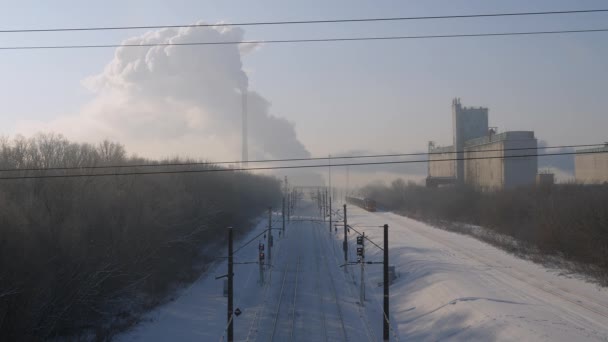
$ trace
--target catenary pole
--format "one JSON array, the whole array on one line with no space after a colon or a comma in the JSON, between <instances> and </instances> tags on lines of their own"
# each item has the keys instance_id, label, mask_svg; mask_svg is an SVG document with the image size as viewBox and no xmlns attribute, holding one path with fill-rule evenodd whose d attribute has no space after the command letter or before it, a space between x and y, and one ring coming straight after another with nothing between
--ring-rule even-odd
<instances>
[{"instance_id":1,"label":"catenary pole","mask_svg":"<svg viewBox=\"0 0 608 342\"><path fill-rule=\"evenodd\" d=\"M383 341L389 341L389 284L389 257L388 234L388 224L384 224L384 272L384 298L383 309L384 313L383 322Z\"/></svg>"},{"instance_id":2,"label":"catenary pole","mask_svg":"<svg viewBox=\"0 0 608 342\"><path fill-rule=\"evenodd\" d=\"M364 278L365 260L365 234L363 231L362 236L362 242L361 246L362 250L361 261L361 270L360 291L360 301L362 306L364 306L365 298L365 282Z\"/></svg>"},{"instance_id":3,"label":"catenary pole","mask_svg":"<svg viewBox=\"0 0 608 342\"><path fill-rule=\"evenodd\" d=\"M347 208L346 204L343 205L344 215L344 239L343 243L344 259L344 263L347 264L348 262L348 252L347 233ZM348 267L344 267L345 271L347 272Z\"/></svg>"},{"instance_id":4,"label":"catenary pole","mask_svg":"<svg viewBox=\"0 0 608 342\"><path fill-rule=\"evenodd\" d=\"M227 276L228 280L228 300L227 315L228 325L227 338L228 342L232 342L234 340L233 331L233 317L232 319L233 311L233 231L232 227L228 227L228 272Z\"/></svg>"}]
</instances>

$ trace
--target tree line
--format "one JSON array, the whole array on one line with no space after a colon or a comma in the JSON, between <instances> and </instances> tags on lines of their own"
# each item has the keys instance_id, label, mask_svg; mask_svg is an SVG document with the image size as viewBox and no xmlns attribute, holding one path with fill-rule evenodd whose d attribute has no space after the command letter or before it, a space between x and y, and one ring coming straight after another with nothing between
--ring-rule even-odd
<instances>
[{"instance_id":1,"label":"tree line","mask_svg":"<svg viewBox=\"0 0 608 342\"><path fill-rule=\"evenodd\" d=\"M280 181L272 177L242 172L221 172L157 175L0 180L0 341L23 341L59 338L76 339L80 338L104 340L135 322L140 314L156 305L178 284L194 280L222 249L227 226L234 226L237 234L244 232L269 205L279 203L281 195ZM125 166L143 164L187 163L193 161L179 158L155 161L127 155L124 146L107 140L98 144L74 143L56 134L40 134L30 138L0 138L0 175L5 176L50 174L54 175L150 170L142 167L69 170L23 170L29 169L100 166ZM220 169L218 165L207 164L197 166L163 167L162 170L185 170Z\"/></svg>"},{"instance_id":2,"label":"tree line","mask_svg":"<svg viewBox=\"0 0 608 342\"><path fill-rule=\"evenodd\" d=\"M608 185L557 184L545 187L527 186L499 191L484 192L465 185L434 188L429 188L399 179L388 185L370 185L361 190L366 196L373 198L384 208L413 218L423 220L448 229L466 233L471 231L463 228L463 224L480 226L496 234L514 239L515 243L507 243L499 238L489 238L489 242L505 247L516 254L531 257L536 261L561 260L567 261L570 269L590 276L596 281L604 286L608 286Z\"/></svg>"}]
</instances>

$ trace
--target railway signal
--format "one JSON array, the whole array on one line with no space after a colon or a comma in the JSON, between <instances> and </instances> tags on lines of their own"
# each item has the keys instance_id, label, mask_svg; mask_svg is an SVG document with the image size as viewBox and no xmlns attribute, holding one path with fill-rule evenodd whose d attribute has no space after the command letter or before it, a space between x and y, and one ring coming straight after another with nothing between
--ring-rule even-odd
<instances>
[{"instance_id":1,"label":"railway signal","mask_svg":"<svg viewBox=\"0 0 608 342\"><path fill-rule=\"evenodd\" d=\"M361 247L357 247L357 255L359 255L359 251L361 248L361 254L357 259L357 263L362 264L361 265L362 269L361 276L361 305L363 305L364 295L364 264L383 264L383 283L380 284L383 285L383 315L382 319L383 323L383 341L389 341L390 323L389 316L390 318L389 301L389 288L390 284L389 273L389 261L388 224L383 224L384 236L384 246L381 247L373 242L373 241L366 238L364 232L361 236ZM382 262L366 261L364 259L364 244L365 238L378 248L383 251L384 257ZM356 263L347 261L341 266L354 265ZM359 237L357 237L357 245L359 242ZM345 233L346 231L346 222L345 224ZM348 245L344 245L345 249ZM346 220L346 214L345 216L345 222Z\"/></svg>"},{"instance_id":2,"label":"railway signal","mask_svg":"<svg viewBox=\"0 0 608 342\"><path fill-rule=\"evenodd\" d=\"M364 242L365 234L363 231L362 235L357 236L356 240L358 245L357 249L358 261L361 265L360 276L361 276L360 283L360 300L362 307L365 302L365 257Z\"/></svg>"},{"instance_id":3,"label":"railway signal","mask_svg":"<svg viewBox=\"0 0 608 342\"><path fill-rule=\"evenodd\" d=\"M273 243L272 230L272 207L268 206L268 243L269 247L268 252L268 257L270 263L271 261L271 255Z\"/></svg>"},{"instance_id":4,"label":"railway signal","mask_svg":"<svg viewBox=\"0 0 608 342\"><path fill-rule=\"evenodd\" d=\"M264 273L265 259L265 255L263 251L263 245L261 245L262 249L259 252L259 282L260 286L264 285L264 280L265 278Z\"/></svg>"}]
</instances>

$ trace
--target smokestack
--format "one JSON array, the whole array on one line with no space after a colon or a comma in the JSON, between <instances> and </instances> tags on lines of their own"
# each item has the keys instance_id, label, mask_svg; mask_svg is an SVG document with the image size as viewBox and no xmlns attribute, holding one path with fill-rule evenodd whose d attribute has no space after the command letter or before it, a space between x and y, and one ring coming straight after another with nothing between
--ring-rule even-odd
<instances>
[{"instance_id":1,"label":"smokestack","mask_svg":"<svg viewBox=\"0 0 608 342\"><path fill-rule=\"evenodd\" d=\"M242 93L242 167L245 168L248 166L248 136L247 113L247 90L243 88Z\"/></svg>"}]
</instances>

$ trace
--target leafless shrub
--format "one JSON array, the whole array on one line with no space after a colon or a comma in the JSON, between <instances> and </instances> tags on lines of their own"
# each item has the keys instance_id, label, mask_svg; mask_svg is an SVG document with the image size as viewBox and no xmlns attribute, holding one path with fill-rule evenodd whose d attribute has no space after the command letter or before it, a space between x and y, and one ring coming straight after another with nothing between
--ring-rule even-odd
<instances>
[{"instance_id":1,"label":"leafless shrub","mask_svg":"<svg viewBox=\"0 0 608 342\"><path fill-rule=\"evenodd\" d=\"M492 243L517 254L525 254L540 261L554 260L558 257L570 263L568 268L590 275L598 282L608 286L608 185L593 185L559 184L549 188L525 187L493 192L481 192L466 186L429 188L397 180L389 186L369 186L363 189L366 196L374 198L384 208L419 219L436 223L449 222L449 229L469 233L461 228L457 228L458 223L478 225L498 234L487 240ZM500 240L505 236L510 237L518 241L516 246Z\"/></svg>"},{"instance_id":2,"label":"leafless shrub","mask_svg":"<svg viewBox=\"0 0 608 342\"><path fill-rule=\"evenodd\" d=\"M137 313L156 305L176 281L191 281L207 257L202 250L223 240L226 226L244 227L270 204L277 203L280 195L280 185L276 179L240 172L212 172L206 173L110 177L5 180L0 182L0 341L22 341L93 335L97 339L107 339L117 327L124 327L137 320ZM0 139L0 169L26 169L74 166L131 165L152 162L139 158L128 158L122 145L106 141L96 146L71 143L61 136L50 134L30 138ZM48 174L117 172L117 168L90 170L65 170L45 171ZM41 174L43 171L1 172L5 176ZM188 160L173 159L156 163L183 162ZM215 164L187 168L218 168ZM130 168L123 171L140 171L144 168Z\"/></svg>"}]
</instances>

